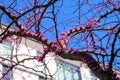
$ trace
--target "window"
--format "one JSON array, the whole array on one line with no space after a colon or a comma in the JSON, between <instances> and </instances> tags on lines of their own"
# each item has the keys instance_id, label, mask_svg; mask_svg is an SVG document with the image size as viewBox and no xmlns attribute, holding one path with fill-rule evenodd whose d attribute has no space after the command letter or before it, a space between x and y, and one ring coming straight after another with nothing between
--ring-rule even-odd
<instances>
[{"instance_id":1,"label":"window","mask_svg":"<svg viewBox=\"0 0 120 80\"><path fill-rule=\"evenodd\" d=\"M43 62L39 62L37 66L39 72L40 71L42 73L46 73L45 66ZM43 54L41 52L37 51L37 56L41 56ZM39 78L39 80L44 80L44 77L42 76L38 76Z\"/></svg>"},{"instance_id":2,"label":"window","mask_svg":"<svg viewBox=\"0 0 120 80\"><path fill-rule=\"evenodd\" d=\"M12 42L10 41L5 40L2 44L2 56L7 59L10 59L9 56L11 54L12 48ZM3 76L2 80L12 80L12 72L13 74L12 69L11 69L7 66L8 64L9 66L10 62L6 60L5 62L4 60L4 64L6 64L6 65L2 65L2 70Z\"/></svg>"},{"instance_id":3,"label":"window","mask_svg":"<svg viewBox=\"0 0 120 80\"><path fill-rule=\"evenodd\" d=\"M10 41L5 40L2 44L2 56L4 56L4 58L9 58L10 53L11 55L12 47L12 42Z\"/></svg>"},{"instance_id":4,"label":"window","mask_svg":"<svg viewBox=\"0 0 120 80\"><path fill-rule=\"evenodd\" d=\"M81 80L80 73L79 69L80 71L79 67L75 66L72 65L62 61L58 60L56 61L57 65L57 80L69 80L67 79L72 80Z\"/></svg>"},{"instance_id":5,"label":"window","mask_svg":"<svg viewBox=\"0 0 120 80\"><path fill-rule=\"evenodd\" d=\"M2 65L2 70L3 78L0 80L12 80L12 73L13 73L11 69L7 66L6 65Z\"/></svg>"}]
</instances>

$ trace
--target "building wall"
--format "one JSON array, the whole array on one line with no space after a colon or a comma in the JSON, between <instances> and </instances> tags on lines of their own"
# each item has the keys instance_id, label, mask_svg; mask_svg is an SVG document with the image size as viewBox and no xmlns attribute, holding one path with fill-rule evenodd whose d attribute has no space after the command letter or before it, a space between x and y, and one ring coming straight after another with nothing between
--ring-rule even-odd
<instances>
[{"instance_id":1,"label":"building wall","mask_svg":"<svg viewBox=\"0 0 120 80\"><path fill-rule=\"evenodd\" d=\"M37 51L41 52L42 54L43 52L43 48L42 44L39 43L29 39L17 37L16 36L14 37L19 39L16 39L12 38L12 50L11 54L12 54L14 55L9 55L9 57L13 57L13 59L11 60L15 61L11 63L14 64L16 64L16 66L13 69L13 76L12 80L39 80L39 77L37 76L45 76L42 72L44 71L39 71L38 73L38 64L41 63L36 60L37 59L28 60L24 61L24 62L22 60L29 58L33 58L33 57L37 56ZM76 66L80 67L78 71L80 71L80 76L82 79L83 80L94 80L96 79L91 79L91 76L90 71L85 64L82 63L78 61L76 61L60 58L62 57L57 56L53 53L52 52L47 55L46 56L45 61L44 61L46 65L44 66L48 68L44 69L47 71L45 72L47 75L53 75L53 80L61 80L63 79L58 79L57 70L58 72L57 67L56 60L60 59L61 60L68 63L73 65ZM1 44L0 45L0 55L1 57L3 53L2 46L2 45L4 42ZM2 65L0 65L0 68L1 72L0 76L2 76ZM0 60L2 63L3 64L5 63L6 65L6 61L4 61ZM21 61L22 61L20 64L17 65L17 64L20 60ZM48 76L48 78L52 78L49 76ZM69 75L64 75L67 76Z\"/></svg>"}]
</instances>

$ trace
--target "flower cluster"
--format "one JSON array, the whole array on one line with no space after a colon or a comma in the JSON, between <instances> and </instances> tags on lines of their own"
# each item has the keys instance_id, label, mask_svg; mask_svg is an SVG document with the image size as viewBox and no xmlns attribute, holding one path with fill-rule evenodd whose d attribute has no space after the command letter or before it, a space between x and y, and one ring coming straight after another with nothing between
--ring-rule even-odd
<instances>
[{"instance_id":1,"label":"flower cluster","mask_svg":"<svg viewBox=\"0 0 120 80\"><path fill-rule=\"evenodd\" d=\"M96 18L92 18L92 20L91 18L86 26L86 29L91 29L95 26L96 26L100 25L97 23L97 19Z\"/></svg>"},{"instance_id":2,"label":"flower cluster","mask_svg":"<svg viewBox=\"0 0 120 80\"><path fill-rule=\"evenodd\" d=\"M43 62L44 59L43 54L42 55L38 55L37 58L38 62Z\"/></svg>"},{"instance_id":3,"label":"flower cluster","mask_svg":"<svg viewBox=\"0 0 120 80\"><path fill-rule=\"evenodd\" d=\"M118 78L116 73L113 72L112 75L112 80L119 80L119 78Z\"/></svg>"},{"instance_id":4,"label":"flower cluster","mask_svg":"<svg viewBox=\"0 0 120 80\"><path fill-rule=\"evenodd\" d=\"M67 31L64 32L60 35L64 35L67 36L71 34L71 33L78 32L84 29L85 28L81 25L76 26L75 28L71 28Z\"/></svg>"},{"instance_id":5,"label":"flower cluster","mask_svg":"<svg viewBox=\"0 0 120 80\"><path fill-rule=\"evenodd\" d=\"M43 54L37 56L38 63L39 62L43 62L44 59L47 53L48 53L50 49L46 47L47 48L44 48Z\"/></svg>"}]
</instances>

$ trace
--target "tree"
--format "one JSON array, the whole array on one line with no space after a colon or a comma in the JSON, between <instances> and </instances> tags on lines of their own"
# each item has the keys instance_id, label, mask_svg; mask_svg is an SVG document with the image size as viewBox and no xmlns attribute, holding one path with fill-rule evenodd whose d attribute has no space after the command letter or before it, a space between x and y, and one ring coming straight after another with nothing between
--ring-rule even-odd
<instances>
[{"instance_id":1,"label":"tree","mask_svg":"<svg viewBox=\"0 0 120 80\"><path fill-rule=\"evenodd\" d=\"M81 61L86 64L88 65L88 66L96 76L102 80L119 80L116 76L116 74L113 69L116 68L120 68L120 64L119 60L120 56L120 21L119 23L120 17L120 1L118 0L99 0L101 1L93 0L67 0L69 1L63 0L28 0L30 1L20 0L22 1L17 0L5 1L3 0L0 5L0 17L1 29L2 27L2 23L6 24L8 26L7 27L0 35L1 42L6 39L7 39L13 35L16 35L22 37L28 37L34 39L39 42L42 42L43 45L47 47L44 48L44 53L42 56L38 56L38 60L41 61L44 59L45 55L49 52L55 52L57 56L58 55L66 59ZM12 68L14 67L13 65Z\"/></svg>"}]
</instances>

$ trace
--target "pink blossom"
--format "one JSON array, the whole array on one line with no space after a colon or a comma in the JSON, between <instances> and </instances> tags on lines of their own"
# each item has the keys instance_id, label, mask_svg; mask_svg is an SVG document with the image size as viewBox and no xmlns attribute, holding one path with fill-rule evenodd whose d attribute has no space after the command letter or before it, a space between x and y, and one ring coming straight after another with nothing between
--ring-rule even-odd
<instances>
[{"instance_id":1,"label":"pink blossom","mask_svg":"<svg viewBox=\"0 0 120 80\"><path fill-rule=\"evenodd\" d=\"M40 35L37 37L41 39L41 38L44 36Z\"/></svg>"},{"instance_id":2,"label":"pink blossom","mask_svg":"<svg viewBox=\"0 0 120 80\"><path fill-rule=\"evenodd\" d=\"M59 57L57 56L55 56L54 60L59 60Z\"/></svg>"},{"instance_id":3,"label":"pink blossom","mask_svg":"<svg viewBox=\"0 0 120 80\"><path fill-rule=\"evenodd\" d=\"M77 30L77 31L81 29L78 27L76 27L75 30Z\"/></svg>"},{"instance_id":4,"label":"pink blossom","mask_svg":"<svg viewBox=\"0 0 120 80\"><path fill-rule=\"evenodd\" d=\"M65 31L64 33L63 31L61 35L65 35Z\"/></svg>"},{"instance_id":5,"label":"pink blossom","mask_svg":"<svg viewBox=\"0 0 120 80\"><path fill-rule=\"evenodd\" d=\"M98 66L96 66L91 69L95 71L98 69Z\"/></svg>"},{"instance_id":6,"label":"pink blossom","mask_svg":"<svg viewBox=\"0 0 120 80\"><path fill-rule=\"evenodd\" d=\"M23 30L25 31L29 30L25 27L23 27Z\"/></svg>"},{"instance_id":7,"label":"pink blossom","mask_svg":"<svg viewBox=\"0 0 120 80\"><path fill-rule=\"evenodd\" d=\"M42 19L39 17L38 16L37 21L40 21Z\"/></svg>"},{"instance_id":8,"label":"pink blossom","mask_svg":"<svg viewBox=\"0 0 120 80\"><path fill-rule=\"evenodd\" d=\"M51 46L53 49L55 45L52 43L51 42Z\"/></svg>"},{"instance_id":9,"label":"pink blossom","mask_svg":"<svg viewBox=\"0 0 120 80\"><path fill-rule=\"evenodd\" d=\"M76 31L74 30L76 29L72 29L72 32Z\"/></svg>"},{"instance_id":10,"label":"pink blossom","mask_svg":"<svg viewBox=\"0 0 120 80\"><path fill-rule=\"evenodd\" d=\"M43 62L44 57L42 56L44 55L38 55L37 58L38 62Z\"/></svg>"},{"instance_id":11,"label":"pink blossom","mask_svg":"<svg viewBox=\"0 0 120 80\"><path fill-rule=\"evenodd\" d=\"M73 53L74 55L75 51L72 47L70 50L72 55Z\"/></svg>"},{"instance_id":12,"label":"pink blossom","mask_svg":"<svg viewBox=\"0 0 120 80\"><path fill-rule=\"evenodd\" d=\"M81 25L77 26L80 28L83 28L83 26Z\"/></svg>"},{"instance_id":13,"label":"pink blossom","mask_svg":"<svg viewBox=\"0 0 120 80\"><path fill-rule=\"evenodd\" d=\"M95 25L93 24L95 23L91 22L87 24L86 29L90 29Z\"/></svg>"},{"instance_id":14,"label":"pink blossom","mask_svg":"<svg viewBox=\"0 0 120 80\"><path fill-rule=\"evenodd\" d=\"M97 69L97 72L100 73L103 71L101 69Z\"/></svg>"},{"instance_id":15,"label":"pink blossom","mask_svg":"<svg viewBox=\"0 0 120 80\"><path fill-rule=\"evenodd\" d=\"M48 41L48 38L45 38L45 41Z\"/></svg>"},{"instance_id":16,"label":"pink blossom","mask_svg":"<svg viewBox=\"0 0 120 80\"><path fill-rule=\"evenodd\" d=\"M11 15L11 11L8 11L7 13L10 17Z\"/></svg>"},{"instance_id":17,"label":"pink blossom","mask_svg":"<svg viewBox=\"0 0 120 80\"><path fill-rule=\"evenodd\" d=\"M97 49L96 42L98 42L94 40L92 45L95 50Z\"/></svg>"},{"instance_id":18,"label":"pink blossom","mask_svg":"<svg viewBox=\"0 0 120 80\"><path fill-rule=\"evenodd\" d=\"M0 6L3 10L4 9L6 8L4 6L0 4Z\"/></svg>"},{"instance_id":19,"label":"pink blossom","mask_svg":"<svg viewBox=\"0 0 120 80\"><path fill-rule=\"evenodd\" d=\"M3 61L0 61L0 63L1 65Z\"/></svg>"},{"instance_id":20,"label":"pink blossom","mask_svg":"<svg viewBox=\"0 0 120 80\"><path fill-rule=\"evenodd\" d=\"M10 57L12 59L15 57L11 54Z\"/></svg>"},{"instance_id":21,"label":"pink blossom","mask_svg":"<svg viewBox=\"0 0 120 80\"><path fill-rule=\"evenodd\" d=\"M31 35L31 31L30 33L29 31L25 34L30 35Z\"/></svg>"},{"instance_id":22,"label":"pink blossom","mask_svg":"<svg viewBox=\"0 0 120 80\"><path fill-rule=\"evenodd\" d=\"M70 32L74 29L70 28L70 30L69 28Z\"/></svg>"},{"instance_id":23,"label":"pink blossom","mask_svg":"<svg viewBox=\"0 0 120 80\"><path fill-rule=\"evenodd\" d=\"M115 32L115 31L112 27L111 29L108 33L107 31L107 34L111 34Z\"/></svg>"},{"instance_id":24,"label":"pink blossom","mask_svg":"<svg viewBox=\"0 0 120 80\"><path fill-rule=\"evenodd\" d=\"M44 47L44 52L47 52L49 50L47 46L45 49Z\"/></svg>"},{"instance_id":25,"label":"pink blossom","mask_svg":"<svg viewBox=\"0 0 120 80\"><path fill-rule=\"evenodd\" d=\"M21 27L21 25L22 24L18 23L18 26Z\"/></svg>"},{"instance_id":26,"label":"pink blossom","mask_svg":"<svg viewBox=\"0 0 120 80\"><path fill-rule=\"evenodd\" d=\"M115 73L113 73L112 76L115 77L118 75Z\"/></svg>"},{"instance_id":27,"label":"pink blossom","mask_svg":"<svg viewBox=\"0 0 120 80\"><path fill-rule=\"evenodd\" d=\"M6 40L10 40L10 37L6 37L5 41Z\"/></svg>"},{"instance_id":28,"label":"pink blossom","mask_svg":"<svg viewBox=\"0 0 120 80\"><path fill-rule=\"evenodd\" d=\"M105 51L106 49L102 47L100 47L101 49L101 51Z\"/></svg>"},{"instance_id":29,"label":"pink blossom","mask_svg":"<svg viewBox=\"0 0 120 80\"><path fill-rule=\"evenodd\" d=\"M65 35L62 35L61 38L62 40L66 40L66 39Z\"/></svg>"},{"instance_id":30,"label":"pink blossom","mask_svg":"<svg viewBox=\"0 0 120 80\"><path fill-rule=\"evenodd\" d=\"M88 59L84 57L83 59L82 57L82 61L85 63L90 63Z\"/></svg>"},{"instance_id":31,"label":"pink blossom","mask_svg":"<svg viewBox=\"0 0 120 80\"><path fill-rule=\"evenodd\" d=\"M92 63L89 61L85 63L89 64L87 65L90 65Z\"/></svg>"},{"instance_id":32,"label":"pink blossom","mask_svg":"<svg viewBox=\"0 0 120 80\"><path fill-rule=\"evenodd\" d=\"M98 23L96 22L97 20L98 19L94 18L93 19L92 18L86 26L87 29L90 29Z\"/></svg>"},{"instance_id":33,"label":"pink blossom","mask_svg":"<svg viewBox=\"0 0 120 80\"><path fill-rule=\"evenodd\" d=\"M17 33L19 30L17 29L16 28L13 32Z\"/></svg>"},{"instance_id":34,"label":"pink blossom","mask_svg":"<svg viewBox=\"0 0 120 80\"><path fill-rule=\"evenodd\" d=\"M115 78L114 80L120 80L119 78Z\"/></svg>"}]
</instances>

